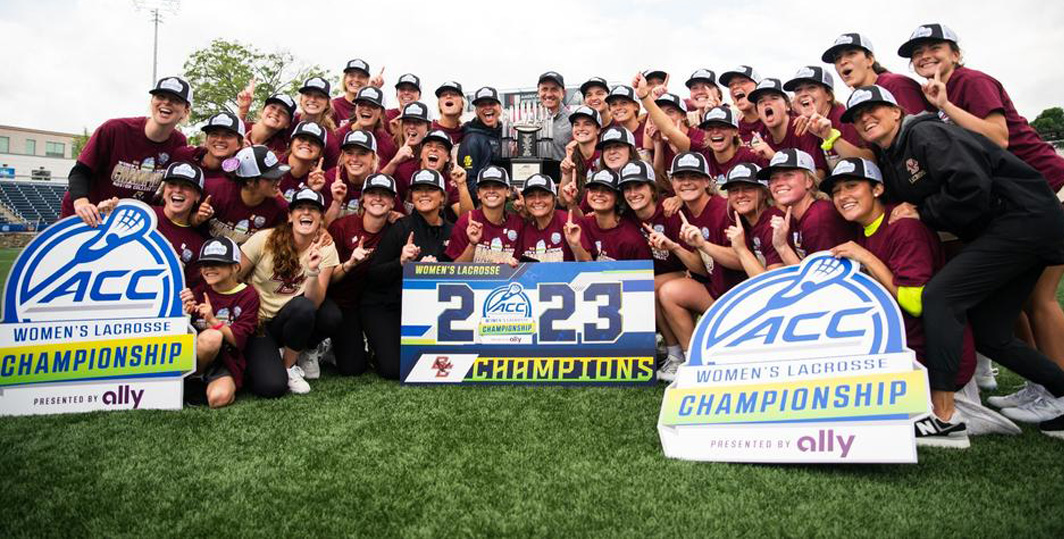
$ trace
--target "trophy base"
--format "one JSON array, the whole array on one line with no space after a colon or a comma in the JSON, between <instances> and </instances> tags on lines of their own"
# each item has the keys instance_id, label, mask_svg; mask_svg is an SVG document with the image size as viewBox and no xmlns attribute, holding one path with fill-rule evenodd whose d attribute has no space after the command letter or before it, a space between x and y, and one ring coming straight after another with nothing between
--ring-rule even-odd
<instances>
[{"instance_id":1,"label":"trophy base","mask_svg":"<svg viewBox=\"0 0 1064 539\"><path fill-rule=\"evenodd\" d=\"M552 178L556 184L560 182L560 162L555 160L530 157L517 157L508 159L504 158L495 160L494 164L508 169L514 189L520 191L524 186L525 181L531 176L538 173L544 174Z\"/></svg>"}]
</instances>

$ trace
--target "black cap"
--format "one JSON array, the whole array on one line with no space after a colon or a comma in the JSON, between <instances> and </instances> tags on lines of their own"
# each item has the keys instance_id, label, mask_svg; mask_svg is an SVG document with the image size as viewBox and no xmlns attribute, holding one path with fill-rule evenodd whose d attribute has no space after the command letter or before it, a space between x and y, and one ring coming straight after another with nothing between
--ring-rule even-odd
<instances>
[{"instance_id":1,"label":"black cap","mask_svg":"<svg viewBox=\"0 0 1064 539\"><path fill-rule=\"evenodd\" d=\"M834 184L839 181L844 181L851 178L860 179L882 184L884 182L882 173L877 164L869 160L857 157L845 158L839 161L832 172L828 177L821 181L819 188L824 193L831 194Z\"/></svg>"},{"instance_id":2,"label":"black cap","mask_svg":"<svg viewBox=\"0 0 1064 539\"><path fill-rule=\"evenodd\" d=\"M159 80L154 87L149 93L153 95L160 94L169 94L182 100L191 106L193 93L191 87L187 81L179 77L166 77Z\"/></svg>"},{"instance_id":3,"label":"black cap","mask_svg":"<svg viewBox=\"0 0 1064 539\"><path fill-rule=\"evenodd\" d=\"M542 83L546 81L550 81L555 83L564 89L565 88L564 79L562 75L554 71L549 71L540 75L537 84Z\"/></svg>"},{"instance_id":4,"label":"black cap","mask_svg":"<svg viewBox=\"0 0 1064 539\"><path fill-rule=\"evenodd\" d=\"M655 78L664 80L668 77L667 72L663 70L655 70L646 70L642 73L645 79Z\"/></svg>"},{"instance_id":5,"label":"black cap","mask_svg":"<svg viewBox=\"0 0 1064 539\"><path fill-rule=\"evenodd\" d=\"M824 63L833 64L837 55L842 52L849 49L856 48L864 49L870 54L874 54L874 49L871 41L866 37L858 33L848 33L840 35L835 41L834 44L823 53L821 58Z\"/></svg>"},{"instance_id":6,"label":"black cap","mask_svg":"<svg viewBox=\"0 0 1064 539\"><path fill-rule=\"evenodd\" d=\"M760 83L761 78L756 70L750 66L746 65L740 65L722 73L719 78L720 85L724 86L728 86L733 77L740 76L750 79L756 83Z\"/></svg>"},{"instance_id":7,"label":"black cap","mask_svg":"<svg viewBox=\"0 0 1064 539\"><path fill-rule=\"evenodd\" d=\"M404 106L399 117L400 120L417 120L425 122L430 122L429 117L429 111L426 105L418 101L414 101Z\"/></svg>"},{"instance_id":8,"label":"black cap","mask_svg":"<svg viewBox=\"0 0 1064 539\"><path fill-rule=\"evenodd\" d=\"M620 99L626 99L638 104L639 100L636 97L634 89L632 87L624 85L619 85L611 89L609 94L605 100L608 104L611 100Z\"/></svg>"},{"instance_id":9,"label":"black cap","mask_svg":"<svg viewBox=\"0 0 1064 539\"><path fill-rule=\"evenodd\" d=\"M707 110L703 116L698 127L706 131L711 124L719 124L738 129L739 126L738 119L731 108L727 106L718 106Z\"/></svg>"},{"instance_id":10,"label":"black cap","mask_svg":"<svg viewBox=\"0 0 1064 539\"><path fill-rule=\"evenodd\" d=\"M592 77L589 79L580 86L580 92L583 96L587 93L590 88L597 86L602 88L608 92L611 90L606 79L599 77Z\"/></svg>"},{"instance_id":11,"label":"black cap","mask_svg":"<svg viewBox=\"0 0 1064 539\"><path fill-rule=\"evenodd\" d=\"M435 91L435 95L438 99L445 90L451 90L456 92L461 95L465 95L461 84L455 81L446 81L439 86Z\"/></svg>"},{"instance_id":12,"label":"black cap","mask_svg":"<svg viewBox=\"0 0 1064 539\"><path fill-rule=\"evenodd\" d=\"M316 122L308 121L300 121L295 127L290 136L290 140L300 136L307 137L315 140L324 148L327 143L327 139L328 135L326 129Z\"/></svg>"},{"instance_id":13,"label":"black cap","mask_svg":"<svg viewBox=\"0 0 1064 539\"><path fill-rule=\"evenodd\" d=\"M577 117L586 117L594 121L596 125L601 128L602 122L600 114L594 109L586 105L582 105L569 114L569 119L570 123L573 123Z\"/></svg>"},{"instance_id":14,"label":"black cap","mask_svg":"<svg viewBox=\"0 0 1064 539\"><path fill-rule=\"evenodd\" d=\"M234 240L224 236L219 236L207 240L201 247L198 259L198 263L203 263L212 262L224 264L239 264L241 261L241 255L240 248Z\"/></svg>"},{"instance_id":15,"label":"black cap","mask_svg":"<svg viewBox=\"0 0 1064 539\"><path fill-rule=\"evenodd\" d=\"M499 99L499 95L496 89L492 87L482 87L474 93L472 103L475 106L482 101L489 100L501 105L501 100Z\"/></svg>"},{"instance_id":16,"label":"black cap","mask_svg":"<svg viewBox=\"0 0 1064 539\"><path fill-rule=\"evenodd\" d=\"M590 174L584 186L599 185L603 185L612 189L615 191L619 191L619 175L615 172L609 169L603 169Z\"/></svg>"},{"instance_id":17,"label":"black cap","mask_svg":"<svg viewBox=\"0 0 1064 539\"><path fill-rule=\"evenodd\" d=\"M450 137L445 131L439 129L435 129L429 131L422 140L422 143L426 143L430 141L436 141L442 143L446 147L448 152L453 148L453 142Z\"/></svg>"},{"instance_id":18,"label":"black cap","mask_svg":"<svg viewBox=\"0 0 1064 539\"><path fill-rule=\"evenodd\" d=\"M360 88L354 100L355 103L361 102L370 104L382 108L384 107L384 100L383 92L378 88L374 86L365 86Z\"/></svg>"},{"instance_id":19,"label":"black cap","mask_svg":"<svg viewBox=\"0 0 1064 539\"><path fill-rule=\"evenodd\" d=\"M672 177L679 172L694 172L707 177L710 176L708 165L705 156L697 152L684 152L674 156L669 173Z\"/></svg>"},{"instance_id":20,"label":"black cap","mask_svg":"<svg viewBox=\"0 0 1064 539\"><path fill-rule=\"evenodd\" d=\"M276 155L265 146L258 145L241 148L234 157L224 160L222 164L223 170L234 175L239 178L256 178L260 177L271 180L278 180L291 169L289 165L280 163Z\"/></svg>"},{"instance_id":21,"label":"black cap","mask_svg":"<svg viewBox=\"0 0 1064 539\"><path fill-rule=\"evenodd\" d=\"M659 107L663 107L666 105L670 105L675 107L685 113L688 111L687 106L681 98L675 94L670 93L666 93L656 99L655 102Z\"/></svg>"},{"instance_id":22,"label":"black cap","mask_svg":"<svg viewBox=\"0 0 1064 539\"><path fill-rule=\"evenodd\" d=\"M414 174L411 179L410 186L411 189L419 185L428 185L436 188L442 191L446 192L446 185L443 176L437 171L429 169L421 169Z\"/></svg>"},{"instance_id":23,"label":"black cap","mask_svg":"<svg viewBox=\"0 0 1064 539\"><path fill-rule=\"evenodd\" d=\"M596 145L596 149L601 149L608 144L615 143L623 143L635 147L635 136L627 129L620 126L610 126L602 132Z\"/></svg>"},{"instance_id":24,"label":"black cap","mask_svg":"<svg viewBox=\"0 0 1064 539\"><path fill-rule=\"evenodd\" d=\"M872 104L881 103L889 104L898 107L898 103L889 90L877 85L873 85L859 88L850 95L847 101L847 107L839 119L844 123L852 123L854 114L861 108Z\"/></svg>"},{"instance_id":25,"label":"black cap","mask_svg":"<svg viewBox=\"0 0 1064 539\"><path fill-rule=\"evenodd\" d=\"M816 170L815 163L812 157L807 153L801 150L794 148L788 148L777 151L773 156L768 166L762 169L758 173L758 179L768 180L774 172L781 170L800 169L815 174Z\"/></svg>"},{"instance_id":26,"label":"black cap","mask_svg":"<svg viewBox=\"0 0 1064 539\"><path fill-rule=\"evenodd\" d=\"M411 73L405 73L398 78L394 88L398 89L405 84L414 86L418 92L421 92L421 85L419 77Z\"/></svg>"},{"instance_id":27,"label":"black cap","mask_svg":"<svg viewBox=\"0 0 1064 539\"><path fill-rule=\"evenodd\" d=\"M792 78L784 84L783 88L787 91L794 91L804 82L809 82L822 85L833 92L834 88L833 78L830 73L821 67L815 66L805 66L798 70Z\"/></svg>"},{"instance_id":28,"label":"black cap","mask_svg":"<svg viewBox=\"0 0 1064 539\"><path fill-rule=\"evenodd\" d=\"M947 26L940 24L925 24L913 31L908 40L899 47L898 52L899 56L906 58L911 58L914 50L917 46L925 42L949 41L955 44L959 43L959 38L955 32Z\"/></svg>"},{"instance_id":29,"label":"black cap","mask_svg":"<svg viewBox=\"0 0 1064 539\"><path fill-rule=\"evenodd\" d=\"M361 59L355 59L348 61L343 71L346 73L350 71L361 71L368 76L370 75L370 67L368 63Z\"/></svg>"},{"instance_id":30,"label":"black cap","mask_svg":"<svg viewBox=\"0 0 1064 539\"><path fill-rule=\"evenodd\" d=\"M765 78L759 82L755 90L751 92L747 97L748 102L756 104L762 96L773 93L781 95L788 99L788 95L784 89L780 80L775 78Z\"/></svg>"},{"instance_id":31,"label":"black cap","mask_svg":"<svg viewBox=\"0 0 1064 539\"><path fill-rule=\"evenodd\" d=\"M717 79L715 74L711 69L700 68L693 72L689 77L685 83L686 87L689 88L696 82L705 82L715 86L717 83Z\"/></svg>"},{"instance_id":32,"label":"black cap","mask_svg":"<svg viewBox=\"0 0 1064 539\"><path fill-rule=\"evenodd\" d=\"M264 106L274 103L278 104L285 108L288 114L290 119L294 118L296 107L295 101L288 95L278 93L280 94L274 94L267 98L264 103Z\"/></svg>"},{"instance_id":33,"label":"black cap","mask_svg":"<svg viewBox=\"0 0 1064 539\"><path fill-rule=\"evenodd\" d=\"M557 196L557 187L553 179L546 175L541 173L536 173L526 178L522 192L523 195L528 193L533 190L542 190L548 192L553 195Z\"/></svg>"},{"instance_id":34,"label":"black cap","mask_svg":"<svg viewBox=\"0 0 1064 539\"><path fill-rule=\"evenodd\" d=\"M397 194L396 182L390 175L379 173L373 173L366 178L362 188L362 193L364 194L370 189L383 189L388 191L393 195Z\"/></svg>"},{"instance_id":35,"label":"black cap","mask_svg":"<svg viewBox=\"0 0 1064 539\"><path fill-rule=\"evenodd\" d=\"M322 77L311 77L306 79L298 92L302 94L304 93L315 92L323 93L328 98L331 94L331 83Z\"/></svg>"},{"instance_id":36,"label":"black cap","mask_svg":"<svg viewBox=\"0 0 1064 539\"><path fill-rule=\"evenodd\" d=\"M619 185L622 186L627 183L635 182L656 184L656 176L652 166L641 160L634 160L626 164L621 168L619 176Z\"/></svg>"},{"instance_id":37,"label":"black cap","mask_svg":"<svg viewBox=\"0 0 1064 539\"><path fill-rule=\"evenodd\" d=\"M377 152L377 143L374 134L368 131L357 129L346 133L341 145L341 149L353 146L358 146L375 153Z\"/></svg>"},{"instance_id":38,"label":"black cap","mask_svg":"<svg viewBox=\"0 0 1064 539\"><path fill-rule=\"evenodd\" d=\"M303 188L296 192L293 196L289 204L289 212L293 211L298 205L310 204L316 206L320 211L325 212L325 201L322 194L309 188Z\"/></svg>"},{"instance_id":39,"label":"black cap","mask_svg":"<svg viewBox=\"0 0 1064 539\"><path fill-rule=\"evenodd\" d=\"M504 168L494 165L490 165L480 170L477 175L477 186L487 182L499 183L507 187L511 186L509 175Z\"/></svg>"},{"instance_id":40,"label":"black cap","mask_svg":"<svg viewBox=\"0 0 1064 539\"><path fill-rule=\"evenodd\" d=\"M754 163L744 162L733 166L726 176L719 180L719 187L723 189L727 190L729 186L740 183L756 185L767 188L768 186L767 180L759 178L758 174L761 168Z\"/></svg>"},{"instance_id":41,"label":"black cap","mask_svg":"<svg viewBox=\"0 0 1064 539\"><path fill-rule=\"evenodd\" d=\"M196 187L201 194L204 189L204 176L201 168L193 164L178 161L170 164L166 169L161 182L174 182L181 181L189 183Z\"/></svg>"},{"instance_id":42,"label":"black cap","mask_svg":"<svg viewBox=\"0 0 1064 539\"><path fill-rule=\"evenodd\" d=\"M206 133L217 130L225 130L233 133L243 138L245 134L244 124L237 116L227 111L222 111L211 116L200 130Z\"/></svg>"}]
</instances>

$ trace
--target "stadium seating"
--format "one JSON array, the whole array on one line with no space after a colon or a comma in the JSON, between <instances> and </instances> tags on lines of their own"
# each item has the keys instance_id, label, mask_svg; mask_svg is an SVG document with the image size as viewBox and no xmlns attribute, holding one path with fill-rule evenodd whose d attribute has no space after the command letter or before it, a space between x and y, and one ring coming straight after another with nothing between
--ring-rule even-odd
<instances>
[{"instance_id":1,"label":"stadium seating","mask_svg":"<svg viewBox=\"0 0 1064 539\"><path fill-rule=\"evenodd\" d=\"M47 182L21 181L0 181L0 200L29 222L39 222L43 225L50 224L58 220L62 198L66 190L66 185Z\"/></svg>"}]
</instances>

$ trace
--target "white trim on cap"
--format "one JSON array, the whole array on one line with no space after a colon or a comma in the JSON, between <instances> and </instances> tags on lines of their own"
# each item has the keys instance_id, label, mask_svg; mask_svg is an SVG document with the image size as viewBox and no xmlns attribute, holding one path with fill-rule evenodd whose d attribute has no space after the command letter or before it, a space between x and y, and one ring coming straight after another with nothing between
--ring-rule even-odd
<instances>
[{"instance_id":1,"label":"white trim on cap","mask_svg":"<svg viewBox=\"0 0 1064 539\"><path fill-rule=\"evenodd\" d=\"M171 174L184 176L191 179L195 179L197 175L194 168L190 165L186 163L181 163L176 166L171 170Z\"/></svg>"},{"instance_id":2,"label":"white trim on cap","mask_svg":"<svg viewBox=\"0 0 1064 539\"><path fill-rule=\"evenodd\" d=\"M844 34L835 39L834 45L853 44L855 39L848 34Z\"/></svg>"},{"instance_id":3,"label":"white trim on cap","mask_svg":"<svg viewBox=\"0 0 1064 539\"><path fill-rule=\"evenodd\" d=\"M159 84L159 89L163 89L170 90L176 92L182 92L185 90L185 86L181 83L180 79L173 77L162 79Z\"/></svg>"},{"instance_id":4,"label":"white trim on cap","mask_svg":"<svg viewBox=\"0 0 1064 539\"><path fill-rule=\"evenodd\" d=\"M676 164L677 167L697 167L701 168L703 164L699 158L695 154L691 153L685 153L677 159Z\"/></svg>"},{"instance_id":5,"label":"white trim on cap","mask_svg":"<svg viewBox=\"0 0 1064 539\"><path fill-rule=\"evenodd\" d=\"M817 78L815 70L808 66L801 68L795 75L794 79L805 78Z\"/></svg>"},{"instance_id":6,"label":"white trim on cap","mask_svg":"<svg viewBox=\"0 0 1064 539\"><path fill-rule=\"evenodd\" d=\"M705 116L704 120L728 119L728 114L725 109L718 107L709 110Z\"/></svg>"},{"instance_id":7,"label":"white trim on cap","mask_svg":"<svg viewBox=\"0 0 1064 539\"><path fill-rule=\"evenodd\" d=\"M303 125L302 131L310 132L316 135L322 136L323 132L322 128L315 123L311 122L308 122Z\"/></svg>"},{"instance_id":8,"label":"white trim on cap","mask_svg":"<svg viewBox=\"0 0 1064 539\"><path fill-rule=\"evenodd\" d=\"M203 255L210 256L219 255L224 256L229 254L229 248L220 240L211 239L206 243L203 249Z\"/></svg>"},{"instance_id":9,"label":"white trim on cap","mask_svg":"<svg viewBox=\"0 0 1064 539\"><path fill-rule=\"evenodd\" d=\"M844 160L839 163L832 172L832 175L837 175L841 174L850 173L856 171L856 167L853 162Z\"/></svg>"},{"instance_id":10,"label":"white trim on cap","mask_svg":"<svg viewBox=\"0 0 1064 539\"><path fill-rule=\"evenodd\" d=\"M266 166L271 167L275 166L279 162L276 156L271 150L267 150L264 156L263 161Z\"/></svg>"},{"instance_id":11,"label":"white trim on cap","mask_svg":"<svg viewBox=\"0 0 1064 539\"><path fill-rule=\"evenodd\" d=\"M602 135L602 141L616 140L623 138L623 133L618 129L611 129Z\"/></svg>"},{"instance_id":12,"label":"white trim on cap","mask_svg":"<svg viewBox=\"0 0 1064 539\"><path fill-rule=\"evenodd\" d=\"M871 100L874 96L873 92L869 90L864 89L860 89L853 92L848 101L848 107L852 107L858 104Z\"/></svg>"},{"instance_id":13,"label":"white trim on cap","mask_svg":"<svg viewBox=\"0 0 1064 539\"><path fill-rule=\"evenodd\" d=\"M500 168L494 167L490 167L483 170L481 177L484 178L503 178L504 176Z\"/></svg>"},{"instance_id":14,"label":"white trim on cap","mask_svg":"<svg viewBox=\"0 0 1064 539\"><path fill-rule=\"evenodd\" d=\"M592 180L597 181L606 181L606 183L614 184L613 179L611 171L607 169L602 170L598 171L592 176ZM600 176L604 178L604 180L599 180Z\"/></svg>"}]
</instances>

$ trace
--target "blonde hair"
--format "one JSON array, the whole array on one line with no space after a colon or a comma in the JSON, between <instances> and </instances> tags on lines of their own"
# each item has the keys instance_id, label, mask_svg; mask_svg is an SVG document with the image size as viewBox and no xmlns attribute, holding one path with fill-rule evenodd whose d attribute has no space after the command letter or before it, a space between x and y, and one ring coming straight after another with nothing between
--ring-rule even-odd
<instances>
[{"instance_id":1,"label":"blonde hair","mask_svg":"<svg viewBox=\"0 0 1064 539\"><path fill-rule=\"evenodd\" d=\"M332 117L333 113L332 101L327 95L325 99L326 104L318 119L311 119L309 115L303 110L303 99L308 94L302 93L300 95L299 109L302 116L301 121L313 121L320 124L325 128L331 132L336 130L337 127Z\"/></svg>"}]
</instances>

